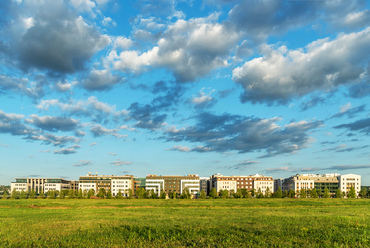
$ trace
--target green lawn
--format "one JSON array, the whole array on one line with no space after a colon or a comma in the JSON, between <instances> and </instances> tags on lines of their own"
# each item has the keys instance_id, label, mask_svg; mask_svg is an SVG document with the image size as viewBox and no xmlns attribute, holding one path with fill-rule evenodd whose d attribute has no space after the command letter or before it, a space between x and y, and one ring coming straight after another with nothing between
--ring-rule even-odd
<instances>
[{"instance_id":1,"label":"green lawn","mask_svg":"<svg viewBox=\"0 0 370 248\"><path fill-rule=\"evenodd\" d=\"M71 200L30 199L26 200L0 200L0 247L183 247L187 246L202 247L370 247L370 200L366 199L227 199L205 200L136 200Z\"/></svg>"}]
</instances>

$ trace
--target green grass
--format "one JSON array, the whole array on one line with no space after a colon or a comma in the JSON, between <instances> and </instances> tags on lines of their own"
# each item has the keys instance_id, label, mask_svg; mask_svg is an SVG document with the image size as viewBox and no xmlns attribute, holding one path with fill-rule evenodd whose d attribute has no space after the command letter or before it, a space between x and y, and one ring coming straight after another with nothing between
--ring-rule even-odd
<instances>
[{"instance_id":1,"label":"green grass","mask_svg":"<svg viewBox=\"0 0 370 248\"><path fill-rule=\"evenodd\" d=\"M187 246L200 247L370 247L370 200L366 199L239 199L194 200L69 200L30 199L26 200L0 200L0 247L183 247Z\"/></svg>"}]
</instances>

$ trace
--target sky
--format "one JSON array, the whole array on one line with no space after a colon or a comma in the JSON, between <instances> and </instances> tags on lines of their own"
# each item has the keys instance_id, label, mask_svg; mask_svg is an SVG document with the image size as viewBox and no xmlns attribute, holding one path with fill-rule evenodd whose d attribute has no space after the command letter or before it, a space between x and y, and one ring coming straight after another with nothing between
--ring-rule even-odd
<instances>
[{"instance_id":1,"label":"sky","mask_svg":"<svg viewBox=\"0 0 370 248\"><path fill-rule=\"evenodd\" d=\"M63 177L70 180L76 180L89 172L108 175L132 175L144 178L147 174L208 176L218 173L225 175L251 175L256 173L275 178L285 178L297 174L318 174L333 173L362 175L362 185L370 185L370 2L365 0L250 0L246 1L222 0L124 0L1 0L0 8L0 184L8 185L18 177Z\"/></svg>"}]
</instances>

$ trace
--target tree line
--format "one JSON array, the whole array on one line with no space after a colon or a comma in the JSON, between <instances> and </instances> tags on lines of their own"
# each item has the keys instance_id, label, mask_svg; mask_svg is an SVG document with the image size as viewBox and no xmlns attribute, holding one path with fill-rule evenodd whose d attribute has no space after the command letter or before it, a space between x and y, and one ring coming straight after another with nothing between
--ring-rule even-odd
<instances>
[{"instance_id":1,"label":"tree line","mask_svg":"<svg viewBox=\"0 0 370 248\"><path fill-rule=\"evenodd\" d=\"M45 199L45 198L52 199L66 199L64 198L73 199L131 199L135 198L140 199L192 199L193 197L189 192L188 188L185 188L181 194L174 192L170 192L168 195L164 190L158 195L153 189L149 190L145 190L144 188L137 188L135 196L131 188L123 192L120 190L114 197L109 189L107 192L104 188L100 188L97 194L94 189L86 190L63 190L59 191L55 190L50 190L45 193L41 190L38 195L33 189L26 191L16 191L15 189L9 194L7 190L4 190L2 199L34 199L38 198ZM257 190L253 189L249 191L246 189L239 189L235 192L234 190L220 190L219 192L213 187L207 197L206 191L202 191L195 197L200 199L213 198L211 199L220 198L345 198L355 198L357 197L355 189L352 187L348 193L342 192L339 187L333 195L326 186L322 193L315 188L307 190L303 189L296 192L293 189L282 191L280 186L277 191L272 193L268 187L263 194L260 188ZM370 191L363 187L359 193L358 197L365 198L370 198Z\"/></svg>"}]
</instances>

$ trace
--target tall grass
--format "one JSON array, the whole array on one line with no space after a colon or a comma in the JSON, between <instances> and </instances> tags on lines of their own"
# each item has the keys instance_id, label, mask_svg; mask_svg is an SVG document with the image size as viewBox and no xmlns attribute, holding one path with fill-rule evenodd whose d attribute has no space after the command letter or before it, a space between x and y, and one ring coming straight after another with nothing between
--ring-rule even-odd
<instances>
[{"instance_id":1,"label":"tall grass","mask_svg":"<svg viewBox=\"0 0 370 248\"><path fill-rule=\"evenodd\" d=\"M370 201L359 199L236 199L196 200L146 200L8 200L0 202L0 247L183 247L187 246L202 247L370 247Z\"/></svg>"}]
</instances>

